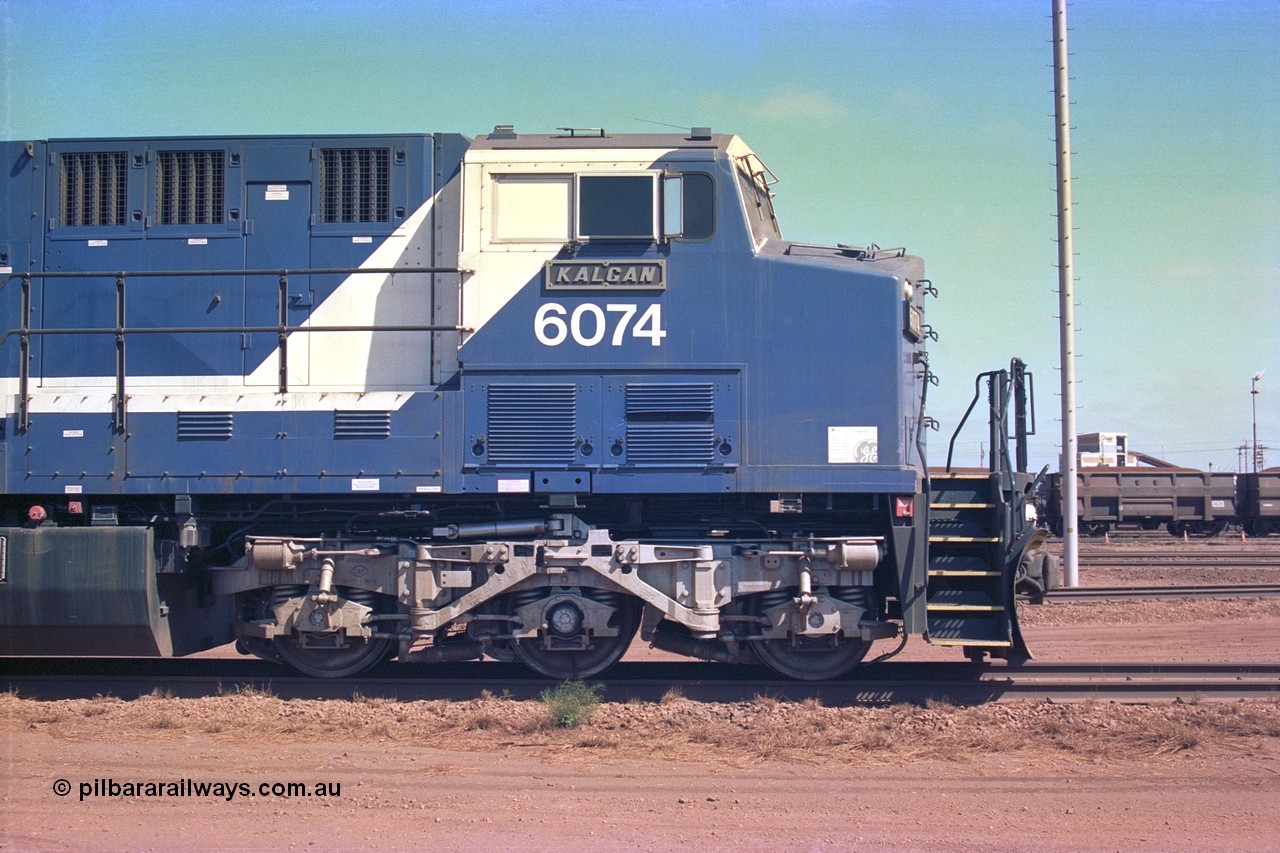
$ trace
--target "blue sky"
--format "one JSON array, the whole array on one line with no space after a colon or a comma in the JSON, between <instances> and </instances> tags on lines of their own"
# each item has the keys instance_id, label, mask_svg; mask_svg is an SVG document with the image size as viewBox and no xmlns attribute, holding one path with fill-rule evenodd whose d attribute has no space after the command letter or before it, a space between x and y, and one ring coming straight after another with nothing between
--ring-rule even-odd
<instances>
[{"instance_id":1,"label":"blue sky","mask_svg":"<svg viewBox=\"0 0 1280 853\"><path fill-rule=\"evenodd\" d=\"M1040 429L1032 461L1051 462L1059 444L1050 0L881 0L502 2L159 0L0 0L0 138L12 139L115 135L455 131L475 136L502 122L533 133L573 124L621 132L704 125L743 136L782 179L777 204L785 235L793 239L902 246L923 257L942 298L930 304L930 321L942 335L931 356L943 384L931 394L931 414L945 425L932 442L937 457L972 392L972 376L1021 355L1036 372ZM1267 368L1258 400L1259 437L1280 465L1280 4L1272 0L1075 0L1069 8L1071 29L1080 431L1128 431L1134 447L1188 466L1235 469L1238 445L1251 436L1250 375ZM984 431L973 430L956 445L962 462L976 464Z\"/></svg>"}]
</instances>

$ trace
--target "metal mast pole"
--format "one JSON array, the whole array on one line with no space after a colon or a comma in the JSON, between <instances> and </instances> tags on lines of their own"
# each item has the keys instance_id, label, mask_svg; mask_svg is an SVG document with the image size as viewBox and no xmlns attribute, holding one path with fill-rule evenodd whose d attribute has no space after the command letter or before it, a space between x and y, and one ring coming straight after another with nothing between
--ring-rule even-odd
<instances>
[{"instance_id":1,"label":"metal mast pole","mask_svg":"<svg viewBox=\"0 0 1280 853\"><path fill-rule=\"evenodd\" d=\"M1071 167L1066 0L1052 0L1053 18L1054 78L1057 156L1058 242L1061 390L1062 394L1062 458L1061 463L1064 585L1068 587L1078 587L1077 433L1076 429L1074 311Z\"/></svg>"},{"instance_id":2,"label":"metal mast pole","mask_svg":"<svg viewBox=\"0 0 1280 853\"><path fill-rule=\"evenodd\" d=\"M1257 431L1257 417L1256 413L1257 395L1260 393L1257 388L1257 383L1264 377L1265 369L1260 371L1251 378L1252 425L1253 436L1253 460L1252 469L1254 473L1257 473L1262 462L1259 450Z\"/></svg>"}]
</instances>

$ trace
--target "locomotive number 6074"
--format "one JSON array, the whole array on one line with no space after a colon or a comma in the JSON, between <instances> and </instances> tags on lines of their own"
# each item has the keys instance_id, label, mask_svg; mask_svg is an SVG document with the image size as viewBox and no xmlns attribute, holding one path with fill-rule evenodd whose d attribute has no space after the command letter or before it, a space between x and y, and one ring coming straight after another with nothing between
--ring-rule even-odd
<instances>
[{"instance_id":1,"label":"locomotive number 6074","mask_svg":"<svg viewBox=\"0 0 1280 853\"><path fill-rule=\"evenodd\" d=\"M582 346L592 347L602 343L607 337L611 346L620 347L629 333L630 337L649 340L652 346L660 346L667 333L662 326L661 306L658 302L647 306L633 325L633 320L642 307L632 303L609 303L603 306L593 303L581 303L571 311L559 303L549 302L542 305L534 316L534 332L539 343L548 346L558 346L570 339Z\"/></svg>"}]
</instances>

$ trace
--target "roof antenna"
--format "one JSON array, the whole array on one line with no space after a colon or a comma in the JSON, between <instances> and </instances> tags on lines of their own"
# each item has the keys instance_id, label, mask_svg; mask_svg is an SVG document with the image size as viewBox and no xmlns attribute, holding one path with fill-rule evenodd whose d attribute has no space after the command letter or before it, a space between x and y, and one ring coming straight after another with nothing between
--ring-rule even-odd
<instances>
[{"instance_id":1,"label":"roof antenna","mask_svg":"<svg viewBox=\"0 0 1280 853\"><path fill-rule=\"evenodd\" d=\"M632 120L680 130L686 130L690 127L686 125L677 125L664 122L656 121L636 117Z\"/></svg>"},{"instance_id":2,"label":"roof antenna","mask_svg":"<svg viewBox=\"0 0 1280 853\"><path fill-rule=\"evenodd\" d=\"M698 126L690 127L682 126L635 117L633 120L681 130L688 130L688 140L710 140L712 137L710 126Z\"/></svg>"}]
</instances>

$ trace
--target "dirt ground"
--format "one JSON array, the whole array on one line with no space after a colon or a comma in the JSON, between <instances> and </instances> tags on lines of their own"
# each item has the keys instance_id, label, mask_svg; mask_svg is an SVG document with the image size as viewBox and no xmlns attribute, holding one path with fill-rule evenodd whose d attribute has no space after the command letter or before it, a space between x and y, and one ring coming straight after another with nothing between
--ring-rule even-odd
<instances>
[{"instance_id":1,"label":"dirt ground","mask_svg":"<svg viewBox=\"0 0 1280 853\"><path fill-rule=\"evenodd\" d=\"M46 850L152 849L751 850L1280 850L1280 702L1139 705L1019 703L980 706L828 707L763 698L725 705L692 702L674 691L658 703L604 703L578 728L556 728L542 703L491 697L469 702L282 700L269 694L233 691L196 700L154 696L128 702L106 696L44 703L0 693L0 848ZM1024 606L1023 627L1038 658L1048 660L1280 661L1280 604L1275 599ZM958 654L912 642L905 658L950 660ZM302 783L307 795L273 796L272 785ZM1116 580L1098 574L1084 582L1107 586ZM1219 582L1249 581L1217 572Z\"/></svg>"}]
</instances>

